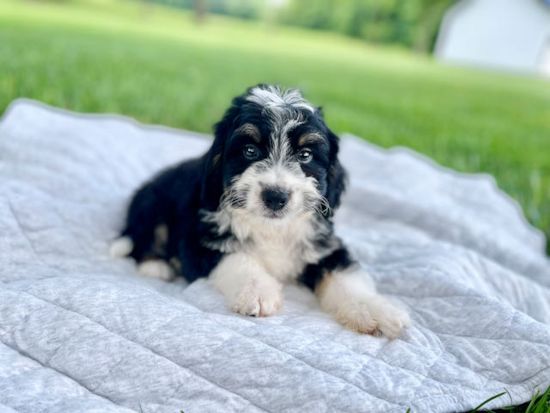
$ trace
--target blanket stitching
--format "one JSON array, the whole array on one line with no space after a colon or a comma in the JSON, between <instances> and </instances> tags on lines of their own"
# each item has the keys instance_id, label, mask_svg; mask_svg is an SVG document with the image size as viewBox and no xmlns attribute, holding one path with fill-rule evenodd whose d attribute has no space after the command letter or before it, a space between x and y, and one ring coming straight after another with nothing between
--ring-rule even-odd
<instances>
[{"instance_id":1,"label":"blanket stitching","mask_svg":"<svg viewBox=\"0 0 550 413\"><path fill-rule=\"evenodd\" d=\"M97 394L96 391L111 374L115 369L127 359L127 355L124 355L113 365L108 368L108 370L107 374L103 376L101 380L98 380L98 384L92 388L90 385L90 391L91 391L95 394Z\"/></svg>"},{"instance_id":2,"label":"blanket stitching","mask_svg":"<svg viewBox=\"0 0 550 413\"><path fill-rule=\"evenodd\" d=\"M25 238L29 245L33 253L36 257L38 261L45 265L41 257L37 252L35 248L33 243L26 233L26 232L23 226L20 221L18 216L15 212L15 211L11 202L11 200L8 196L7 201L7 203L11 213L14 218L15 221L20 229L23 236Z\"/></svg>"},{"instance_id":3,"label":"blanket stitching","mask_svg":"<svg viewBox=\"0 0 550 413\"><path fill-rule=\"evenodd\" d=\"M165 399L164 403L173 398L186 383L182 383L177 386L170 396ZM221 347L226 344L226 343L230 338L223 341L210 352L209 357L217 351ZM174 321L176 317L174 317L167 322L162 324L152 333L147 336L148 338L160 329L158 328L163 327ZM196 364L189 364L186 368L193 372L195 371L190 367ZM241 396L242 399L254 405L256 405L247 399ZM159 402L159 405L155 411L155 413L163 406ZM241 408L241 413L246 407L246 405ZM262 408L259 409L263 410Z\"/></svg>"},{"instance_id":4,"label":"blanket stitching","mask_svg":"<svg viewBox=\"0 0 550 413\"><path fill-rule=\"evenodd\" d=\"M421 374L423 377L419 385L414 388L413 391L415 393L421 389L423 388L424 384L427 380L435 382L439 384L443 384L441 382L437 382L434 378L430 377L430 373L436 364L440 361L444 354L444 352L440 352L433 362L427 369L425 374ZM473 387L461 385L455 385L463 388L465 387L469 387L470 389L474 389L478 387L471 386Z\"/></svg>"},{"instance_id":5,"label":"blanket stitching","mask_svg":"<svg viewBox=\"0 0 550 413\"><path fill-rule=\"evenodd\" d=\"M70 204L74 204L80 206L89 206L90 204L89 200L85 199L80 199L61 198L55 194L53 194L38 186L30 186L27 180L15 177L11 177L7 178L3 177L0 182L3 182L3 187L5 187L5 182L11 182L15 183L19 185L24 184L33 190L39 193L52 199L61 199L63 203ZM94 201L94 205L99 207L103 207L107 208L112 207L112 203L106 200L102 200L101 198L95 198Z\"/></svg>"},{"instance_id":6,"label":"blanket stitching","mask_svg":"<svg viewBox=\"0 0 550 413\"><path fill-rule=\"evenodd\" d=\"M285 351L275 347L256 337L249 336L239 332L222 324L218 323L218 321L210 317L211 313L206 312L190 302L184 301L187 305L201 313L207 315L209 320L215 324L225 329L227 329L242 337L255 340L260 343L288 356L310 367L311 368L333 377L343 382L345 387L348 385L356 388L360 391L369 395L377 399L393 405L400 404L391 402L390 401L379 397L363 389L343 378L335 375L312 365L297 357ZM364 357L369 357L369 362L372 358L370 356L358 353L351 350L351 352ZM249 326L256 326L256 324L252 321L246 320ZM313 343L319 342L323 338L317 338ZM356 374L363 370L365 366L363 366ZM343 388L336 396L344 390ZM414 374L415 372L409 371Z\"/></svg>"},{"instance_id":7,"label":"blanket stitching","mask_svg":"<svg viewBox=\"0 0 550 413\"><path fill-rule=\"evenodd\" d=\"M71 241L78 246L79 253L77 257L81 257L86 256L89 251L87 251L84 245L81 241L81 237L77 237L72 225L66 225L67 221L59 211L58 207L56 203L52 203L52 210L58 217L64 225L64 227L67 231L68 236L70 234Z\"/></svg>"},{"instance_id":8,"label":"blanket stitching","mask_svg":"<svg viewBox=\"0 0 550 413\"><path fill-rule=\"evenodd\" d=\"M436 359L428 369L428 372L425 374L392 364L385 360L378 358L379 354L386 348L387 344L379 350L376 355L370 356L360 353L358 353L350 349L350 351L361 357L369 356L369 363L365 364L360 370L355 373L355 375L359 374L373 359L379 360L390 367L397 368L413 374L415 376L419 376L423 381L415 388L420 389L427 379L438 384L454 385L450 382L441 382L429 376L429 370L440 360L443 353L440 353ZM499 382L505 385L513 385L513 383L507 383L494 379L490 379L482 375L481 373L466 367L466 368L484 378L486 383L490 380ZM509 341L523 341L518 339L505 339L507 338L493 339L485 338L470 336L472 337L463 336L467 338L477 338L486 340ZM513 315L510 319L510 323L506 331L510 330L513 323ZM470 386L466 386L462 385L462 387L466 387L475 390L479 387L474 385ZM544 343L530 341L530 343L535 343L545 345ZM453 337L451 334L441 334ZM436 335L441 333L434 332ZM249 322L254 325L256 323Z\"/></svg>"},{"instance_id":9,"label":"blanket stitching","mask_svg":"<svg viewBox=\"0 0 550 413\"><path fill-rule=\"evenodd\" d=\"M334 398L332 398L332 401L331 406L334 402L334 400L336 400L339 394L343 392L344 391L346 386L344 384L344 388L338 392ZM426 399L430 399L430 398L443 396L445 395L436 396L432 395L422 399L422 400ZM64 309L67 310L67 309L56 304L53 304L56 306ZM284 353L289 354L279 349L276 350L281 351ZM434 380L426 376L424 377L427 378L431 380ZM34 295L27 292L25 293L27 293L34 296ZM266 343L264 343L264 344L270 346ZM387 364L384 360L381 360ZM38 298L42 300L42 299L38 297L35 298ZM250 337L245 335L245 336L250 338ZM371 394L367 392L365 392L368 394ZM398 410L396 409L395 411L397 412ZM46 302L48 301L44 300L42 301L46 301ZM67 311L71 311L73 310L69 310ZM229 329L233 331L235 330ZM247 400L245 399L245 401L249 401ZM363 391L365 390L360 389ZM81 315L78 313L77 313L77 314ZM98 324L100 323L95 323ZM262 340L257 340L260 341ZM417 372L412 372L415 373ZM50 304L52 304L51 302ZM91 321L93 321L92 319ZM307 364L306 362L305 364ZM93 394L95 394L94 392Z\"/></svg>"},{"instance_id":10,"label":"blanket stitching","mask_svg":"<svg viewBox=\"0 0 550 413\"><path fill-rule=\"evenodd\" d=\"M391 364L387 360L377 359L392 368L396 368L407 372L422 379L422 383L416 388L418 389L427 379L438 384L442 383L430 377L426 374L411 370L404 367ZM352 385L355 385L349 382L345 379L334 375L307 363L301 359L278 348L274 347L259 339L245 335L230 328L228 329L242 336L249 338L253 338L264 344L288 355L300 361L309 366L322 372L333 376ZM368 357L369 361L376 358L376 356L371 356L354 351L348 348L349 351L361 357ZM355 386L359 388L362 391L380 400L385 401L391 404L397 404L376 396L368 391ZM191 303L186 301L186 303L204 314L209 315L209 314ZM227 327L208 317L210 320L224 328L228 328ZM252 321L246 322L251 326L256 326L257 324ZM473 385L467 387L474 390L478 388L477 386ZM435 362L440 359L443 354L440 352ZM450 382L443 383L450 386L454 384ZM360 373L365 366L363 366L356 374ZM385 346L379 350L382 351ZM321 339L316 340L320 341Z\"/></svg>"},{"instance_id":11,"label":"blanket stitching","mask_svg":"<svg viewBox=\"0 0 550 413\"><path fill-rule=\"evenodd\" d=\"M23 357L27 358L32 360L44 368L54 371L62 377L67 377L73 381L84 389L89 392L90 395L105 399L113 404L133 411L138 412L126 406L120 404L111 399L107 396L103 396L95 393L82 383L73 377L67 375L63 373L51 366L46 365L31 355L21 351L21 350L10 345L1 340L0 342L9 348L15 351ZM48 301L42 300L46 302Z\"/></svg>"},{"instance_id":12,"label":"blanket stitching","mask_svg":"<svg viewBox=\"0 0 550 413\"><path fill-rule=\"evenodd\" d=\"M379 400L395 405L400 405L399 403L395 403L379 397L341 377L328 372L310 364L305 361L304 360L276 347L275 347L256 337L249 336L219 323L210 317L211 313L206 312L192 303L187 301L184 302L201 313L207 315L209 320L223 328L225 328L243 337L255 340L275 350L287 355L311 368L333 377L343 382L348 385L355 387L359 390ZM344 346L346 349L360 357L367 357L369 362L375 357L354 351ZM418 374L421 377L425 377L418 373L398 366L394 366L382 360L380 360L389 366L401 369L413 374L414 375ZM359 370L355 372L355 375L359 374L366 367L368 363L365 363ZM256 326L258 325L251 320L245 320L249 326ZM316 343L322 341L324 338L318 338L311 343Z\"/></svg>"},{"instance_id":13,"label":"blanket stitching","mask_svg":"<svg viewBox=\"0 0 550 413\"><path fill-rule=\"evenodd\" d=\"M392 405L401 405L398 403L390 402L390 401L376 396L368 391L359 387L343 378L335 375L315 366L314 366L295 356L271 345L259 339L245 335L233 329L227 327L208 317L210 321L211 321L225 329L228 329L236 334L250 339L254 339L268 347L285 354L298 361L316 370L333 377L338 380L342 381L346 386L346 384L354 387L368 395ZM186 370L186 368L147 347L146 347L115 332L85 315L64 307L56 303L53 303L47 300L37 296L27 291L23 291L19 290L47 303L57 307L76 314L96 324L101 326L112 333L131 342L151 351L152 353L169 361ZM233 392L211 381L207 378L197 373L191 369L187 369L206 380L222 389L234 394L240 397L244 400L264 411L270 412L269 411L257 405L240 394ZM199 311L208 315L210 313L206 313L192 304L185 302Z\"/></svg>"},{"instance_id":14,"label":"blanket stitching","mask_svg":"<svg viewBox=\"0 0 550 413\"><path fill-rule=\"evenodd\" d=\"M344 385L341 390L337 392L335 396L334 396L328 401L326 409L326 412L331 412L335 411L334 409L334 405L336 401L339 397L348 387L349 386Z\"/></svg>"},{"instance_id":15,"label":"blanket stitching","mask_svg":"<svg viewBox=\"0 0 550 413\"><path fill-rule=\"evenodd\" d=\"M416 390L421 389L427 379L434 381L440 384L446 384L448 385L452 383L438 381L430 377L429 378L429 373L433 367L441 358L444 353L440 353L436 360L430 366L426 375L420 384L421 385L416 386ZM484 386L488 384L490 380L506 385L510 385L513 383L506 383L499 380L494 379L490 379L482 374L481 372L468 367L464 367L467 369L478 375L480 378L484 379ZM514 318L513 313L510 318L510 322L506 330L506 334L509 332L512 326ZM455 335L440 333L430 330L435 334L439 336L440 335L455 337L462 337ZM474 390L478 388L478 386L468 386L462 385L462 387L466 387ZM498 339L485 339L488 340L496 341L503 340L508 340L503 338ZM472 336L464 336L470 338L479 338ZM509 340L519 341L520 340L514 339Z\"/></svg>"},{"instance_id":16,"label":"blanket stitching","mask_svg":"<svg viewBox=\"0 0 550 413\"><path fill-rule=\"evenodd\" d=\"M478 340L499 341L508 342L525 342L527 341L515 338L503 338L505 337L497 338L489 338L472 336L447 333L439 332L431 330L437 335L448 336L454 337L471 339ZM532 340L533 341L528 341L528 343L540 345L546 347L550 347L550 344ZM511 327L507 330L509 331Z\"/></svg>"},{"instance_id":17,"label":"blanket stitching","mask_svg":"<svg viewBox=\"0 0 550 413\"><path fill-rule=\"evenodd\" d=\"M12 410L16 412L20 412L20 411L16 409L12 406L2 403L0 403L0 407L3 406L5 406Z\"/></svg>"},{"instance_id":18,"label":"blanket stitching","mask_svg":"<svg viewBox=\"0 0 550 413\"><path fill-rule=\"evenodd\" d=\"M497 382L503 385L514 385L514 383L508 383L498 380L489 378L481 373L470 368L466 367L468 369L478 375L479 377L484 379L483 387L487 385L490 381ZM426 379L430 379L435 381L440 384L442 383L428 377L430 371L436 363L440 360L443 353L440 353L439 357L432 364L429 368L426 375ZM427 396L417 401L429 399L435 397L440 397L448 395L453 396L461 392L453 392L455 393L450 393L438 395ZM507 329L505 335L509 332L513 324L514 316L510 317L510 322ZM479 391L480 386L471 387L467 386L470 390ZM529 380L533 377L538 375L548 369L543 369L545 370L540 371L534 375L525 380ZM416 390L420 389L423 385L426 380L424 379L419 386L416 386ZM441 334L446 335L453 337L449 334ZM444 382L442 384L450 384ZM469 337L472 338L477 338L475 337ZM458 401L455 397L454 399Z\"/></svg>"},{"instance_id":19,"label":"blanket stitching","mask_svg":"<svg viewBox=\"0 0 550 413\"><path fill-rule=\"evenodd\" d=\"M498 243L492 243L497 249L497 255L489 251L480 244L476 244L477 248L473 249L467 246L468 242L474 241L477 234L472 232L472 230L465 232L467 239L461 241L455 237L435 237L433 229L441 226L440 221L446 221L450 224L454 224L454 220L447 217L443 217L440 213L437 218L439 223L434 226L433 224L426 227L415 225L416 222L415 215L419 215L419 212L423 212L424 207L407 203L407 209L410 213L411 210L417 210L403 219L403 223L428 235L436 240L442 241L452 245L457 245L475 253L479 253L496 261L498 258L502 259L506 250ZM513 268L513 263L510 262L510 267L506 266L511 270L524 275L519 269ZM390 199L390 203L393 202L390 195L377 193L378 197L382 196ZM514 246L518 244L509 240L508 244ZM401 200L401 204L405 201Z\"/></svg>"},{"instance_id":20,"label":"blanket stitching","mask_svg":"<svg viewBox=\"0 0 550 413\"><path fill-rule=\"evenodd\" d=\"M21 290L17 290L27 294L37 299L53 306L75 314L90 321L91 322L102 327L106 330L119 337L140 347L149 351L153 354L166 360L181 368L181 369L189 371L208 382L219 388L239 397L245 401L256 407L260 410L269 413L269 411L249 400L243 396L224 387L214 382L191 369L180 365L174 361L165 356L156 352L152 349L128 338L108 328L104 325L92 319L85 315L64 307L56 303L51 302L41 297L39 297L27 291Z\"/></svg>"},{"instance_id":21,"label":"blanket stitching","mask_svg":"<svg viewBox=\"0 0 550 413\"><path fill-rule=\"evenodd\" d=\"M418 376L423 382L416 388L420 388L427 379L441 385L443 383L428 376L428 374L423 374L419 372L400 366L389 363L388 361L377 358L378 354L387 346L383 346L376 355L371 356L361 353L359 353L348 348L349 351L361 357L369 357L369 362L374 359L378 360L390 367L399 369L412 374L414 376ZM302 360L284 351L272 346L257 338L255 338L257 340L268 346L291 356L311 367L327 374L332 374L310 365ZM378 397L372 394L367 391L356 386L357 387L364 392L381 400L387 401L388 403L397 404ZM186 302L204 314L211 314L204 311L190 303ZM461 385L465 387L475 390L479 387L474 385L470 386ZM231 329L230 330L236 333L249 338L254 338L243 334ZM355 375L359 374L367 365L368 363L355 373ZM439 353L438 356L433 365L440 359L443 353ZM252 326L256 326L256 322L251 321L247 322ZM452 386L453 382L442 382L447 385ZM333 376L347 382L348 381L338 376ZM214 320L210 320L223 327L225 327ZM508 339L511 341L522 341L518 339ZM474 373L479 374L473 370L465 367ZM529 342L533 343L542 344L537 342ZM503 338L502 341L509 340ZM482 376L487 380L489 380L486 377ZM513 384L511 383L503 383L506 384ZM510 325L508 329L512 328ZM352 385L354 383L348 383ZM320 339L316 341L322 340Z\"/></svg>"},{"instance_id":22,"label":"blanket stitching","mask_svg":"<svg viewBox=\"0 0 550 413\"><path fill-rule=\"evenodd\" d=\"M313 369L321 372L342 381L348 385L352 386L365 393L377 399L394 405L403 406L403 405L385 399L377 396L364 389L361 388L353 383L350 382L344 378L336 375L313 365L294 355L276 347L271 345L264 341L260 339L253 337L247 335L228 327L221 324L214 320L210 317L207 318L211 321L223 328L226 328L242 337L253 339L263 344L268 347L287 355L296 360L308 366ZM189 304L201 312L208 315L210 314L203 311L192 304ZM360 356L366 357L372 358L372 357L365 355ZM360 354L350 350L352 352L358 355ZM257 324L251 322L254 326Z\"/></svg>"},{"instance_id":23,"label":"blanket stitching","mask_svg":"<svg viewBox=\"0 0 550 413\"><path fill-rule=\"evenodd\" d=\"M380 398L373 394L357 386L343 378L332 374L313 366L299 358L285 351L267 344L266 342L256 337L246 335L219 323L210 317L211 313L206 312L190 302L184 301L188 306L203 314L207 315L209 320L223 328L225 328L240 336L255 340L260 343L286 355L314 369L326 374L330 375L344 383L344 388L337 393L331 400L335 400L338 395L345 390L346 386L350 385L355 387L359 390L373 397L391 404L396 404L382 398ZM369 358L369 363L373 358L365 354L360 353L347 349L351 352L359 356ZM245 320L249 326L256 326L257 324L250 320ZM368 363L366 363L354 374L357 375L365 368ZM318 338L311 342L314 344L323 340L323 338Z\"/></svg>"},{"instance_id":24,"label":"blanket stitching","mask_svg":"<svg viewBox=\"0 0 550 413\"><path fill-rule=\"evenodd\" d=\"M176 387L175 391L164 401L166 402L172 399L186 383L181 383L180 385ZM247 412L250 410L245 410L246 408L246 403L240 410L240 412L247 411ZM162 405L159 405L155 411L155 413L157 413L160 408L162 408ZM256 406L258 405L256 405L243 397L243 401L244 400ZM259 409L265 411L270 412L267 410L265 410L262 408Z\"/></svg>"},{"instance_id":25,"label":"blanket stitching","mask_svg":"<svg viewBox=\"0 0 550 413\"><path fill-rule=\"evenodd\" d=\"M343 387L336 395L335 397L331 398L328 404L327 411L333 411L332 407L340 395L346 388L346 386ZM360 373L372 362L373 358L369 358L367 362L363 364L361 368L357 371L355 373L351 379L355 378L359 373ZM361 390L371 395L373 395L371 393L364 391L366 390ZM387 402L391 404L396 404L388 401ZM404 408L405 406L403 405L399 405ZM352 351L353 353L357 354L359 354L353 351Z\"/></svg>"},{"instance_id":26,"label":"blanket stitching","mask_svg":"<svg viewBox=\"0 0 550 413\"><path fill-rule=\"evenodd\" d=\"M400 369L408 372L423 379L422 382L423 382L427 379L436 383L440 384L440 382L421 373L399 366L391 364L385 360L379 360L382 362L391 367ZM188 302L184 302L189 306L198 310L198 311L208 315L211 314L204 311L199 308ZM309 364L298 358L284 351L271 346L273 348L286 354L291 356L309 366ZM356 354L361 357L369 357L369 361L372 357L369 356L362 353L358 353L350 349L350 351ZM241 334L234 330L230 328L228 329L247 338L254 338L249 336ZM209 317L210 320L219 325L225 328L228 328L220 324L217 321L213 320ZM508 340L517 341L522 341L517 339L500 339L504 341ZM359 389L372 396L376 397L367 391L360 388ZM345 382L348 381L338 376L334 376L337 378ZM252 326L257 325L252 321L247 322ZM257 339L257 340L265 345L269 345L261 340ZM322 370L310 365L312 367L322 372L325 372ZM469 387L474 390L478 387L474 386ZM444 383L450 385L453 383ZM511 383L503 383L506 384L513 384ZM362 369L358 372L355 373L358 374ZM384 399L380 400L388 401ZM484 379L488 380L487 378Z\"/></svg>"},{"instance_id":27,"label":"blanket stitching","mask_svg":"<svg viewBox=\"0 0 550 413\"><path fill-rule=\"evenodd\" d=\"M497 298L486 295L481 294L473 295L463 295L459 294L445 295L415 295L399 293L386 293L383 295L398 297L404 297L414 299L437 298L445 299L448 298L466 298L481 299L489 301L494 301L505 304L515 309L513 306ZM550 288L537 283L537 287L540 287L544 290L548 290L548 293L550 293ZM380 286L384 286L383 282Z\"/></svg>"},{"instance_id":28,"label":"blanket stitching","mask_svg":"<svg viewBox=\"0 0 550 413\"><path fill-rule=\"evenodd\" d=\"M506 273L510 273L520 277L523 280L534 282L545 290L550 291L550 285L544 285L537 280L535 280L527 275L528 271L526 270L521 271L520 268L525 268L525 264L523 261L516 269L503 264L496 258L491 256L485 255L476 258L474 254L484 254L482 252L472 249L465 245L446 243L460 250L459 252L470 260L472 260L472 256L485 267L490 263ZM385 261L378 263L372 263L371 268L380 267L387 270L395 265L393 262L386 262ZM445 275L445 272L437 265L431 267L430 265L432 271L436 271L440 274ZM439 258L446 260L448 259L446 253ZM479 297L485 297L485 296L479 293ZM532 266L541 267L541 265L530 265ZM464 287L469 287L466 285L461 285ZM499 256L498 258L503 258Z\"/></svg>"}]
</instances>

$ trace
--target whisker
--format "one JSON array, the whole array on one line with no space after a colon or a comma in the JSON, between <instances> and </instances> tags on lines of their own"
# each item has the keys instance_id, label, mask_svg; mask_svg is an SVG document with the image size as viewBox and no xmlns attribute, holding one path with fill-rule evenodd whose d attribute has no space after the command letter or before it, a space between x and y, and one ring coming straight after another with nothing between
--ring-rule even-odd
<instances>
[{"instance_id":1,"label":"whisker","mask_svg":"<svg viewBox=\"0 0 550 413\"><path fill-rule=\"evenodd\" d=\"M331 214L331 208L329 202L326 198L327 197L321 197L315 207L315 210L319 213L325 216L326 216Z\"/></svg>"}]
</instances>

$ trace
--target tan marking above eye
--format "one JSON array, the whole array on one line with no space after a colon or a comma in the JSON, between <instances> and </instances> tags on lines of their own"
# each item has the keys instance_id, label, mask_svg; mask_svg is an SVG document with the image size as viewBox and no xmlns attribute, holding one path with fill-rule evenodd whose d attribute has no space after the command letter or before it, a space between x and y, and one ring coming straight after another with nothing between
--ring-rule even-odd
<instances>
[{"instance_id":1,"label":"tan marking above eye","mask_svg":"<svg viewBox=\"0 0 550 413\"><path fill-rule=\"evenodd\" d=\"M221 154L216 154L213 159L212 166L216 166L219 162L221 158Z\"/></svg>"},{"instance_id":2,"label":"tan marking above eye","mask_svg":"<svg viewBox=\"0 0 550 413\"><path fill-rule=\"evenodd\" d=\"M235 132L237 133L246 135L250 137L259 143L261 138L259 129L254 125L250 123L246 123L238 128Z\"/></svg>"},{"instance_id":3,"label":"tan marking above eye","mask_svg":"<svg viewBox=\"0 0 550 413\"><path fill-rule=\"evenodd\" d=\"M323 142L324 140L323 136L318 133L313 132L315 133L308 133L303 135L299 138L298 145L301 146L305 146L305 145L314 143L319 142Z\"/></svg>"}]
</instances>

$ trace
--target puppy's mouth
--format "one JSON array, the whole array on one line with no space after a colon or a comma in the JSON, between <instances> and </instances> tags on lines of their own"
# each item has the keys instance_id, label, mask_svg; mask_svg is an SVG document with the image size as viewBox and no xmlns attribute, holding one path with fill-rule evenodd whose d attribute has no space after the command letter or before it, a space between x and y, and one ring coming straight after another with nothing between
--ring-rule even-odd
<instances>
[{"instance_id":1,"label":"puppy's mouth","mask_svg":"<svg viewBox=\"0 0 550 413\"><path fill-rule=\"evenodd\" d=\"M283 210L279 211L275 211L267 209L264 209L263 213L262 211L262 216L270 220L282 220L288 215L286 211Z\"/></svg>"}]
</instances>

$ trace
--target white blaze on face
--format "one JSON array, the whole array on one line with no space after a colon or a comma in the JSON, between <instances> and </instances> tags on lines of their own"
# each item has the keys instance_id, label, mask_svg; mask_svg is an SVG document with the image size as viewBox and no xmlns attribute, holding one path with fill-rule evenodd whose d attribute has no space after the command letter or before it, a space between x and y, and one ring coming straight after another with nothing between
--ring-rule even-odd
<instances>
[{"instance_id":1,"label":"white blaze on face","mask_svg":"<svg viewBox=\"0 0 550 413\"><path fill-rule=\"evenodd\" d=\"M251 166L238 178L233 187L236 192L246 192L246 204L245 209L261 217L268 217L268 211L263 202L262 195L263 190L268 188L287 191L290 195L287 205L281 211L280 218L290 217L298 215L303 212L313 210L313 205L320 197L316 187L316 182L314 178L310 177L306 177L297 162L280 162L274 163L269 158Z\"/></svg>"},{"instance_id":2,"label":"white blaze on face","mask_svg":"<svg viewBox=\"0 0 550 413\"><path fill-rule=\"evenodd\" d=\"M247 98L248 101L253 102L267 109L278 109L282 107L287 107L291 106L297 109L304 109L314 113L316 109L303 98L299 90L295 89L291 89L283 90L276 86L267 86L265 87L257 87L251 90L250 94Z\"/></svg>"}]
</instances>

